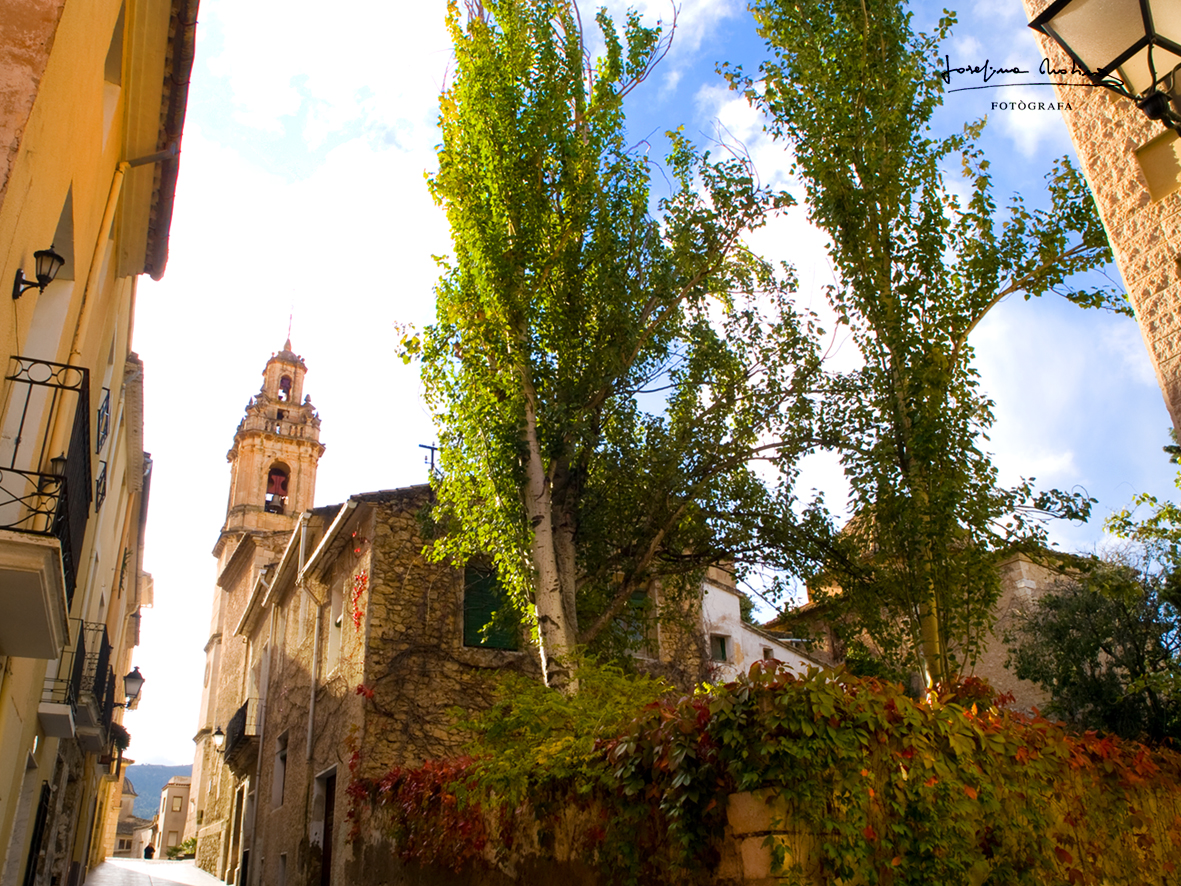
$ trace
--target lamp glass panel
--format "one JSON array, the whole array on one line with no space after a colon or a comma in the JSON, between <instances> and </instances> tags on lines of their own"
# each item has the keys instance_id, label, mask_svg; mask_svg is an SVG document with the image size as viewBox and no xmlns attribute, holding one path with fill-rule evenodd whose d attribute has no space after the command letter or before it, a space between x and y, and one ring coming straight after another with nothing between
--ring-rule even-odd
<instances>
[{"instance_id":1,"label":"lamp glass panel","mask_svg":"<svg viewBox=\"0 0 1181 886\"><path fill-rule=\"evenodd\" d=\"M1181 4L1174 0L1149 0L1148 4L1154 33L1175 43L1181 44Z\"/></svg>"},{"instance_id":2,"label":"lamp glass panel","mask_svg":"<svg viewBox=\"0 0 1181 886\"><path fill-rule=\"evenodd\" d=\"M1150 90L1154 83L1148 63L1149 49L1145 47L1119 67L1116 72L1131 94L1140 95ZM1151 49L1157 77L1159 79L1171 71L1181 62L1181 56L1158 46Z\"/></svg>"},{"instance_id":3,"label":"lamp glass panel","mask_svg":"<svg viewBox=\"0 0 1181 886\"><path fill-rule=\"evenodd\" d=\"M64 262L61 256L57 254L52 250L39 250L35 253L36 269L36 274L39 279L44 278L51 280L55 278L58 271Z\"/></svg>"},{"instance_id":4,"label":"lamp glass panel","mask_svg":"<svg viewBox=\"0 0 1181 886\"><path fill-rule=\"evenodd\" d=\"M137 667L130 673L124 677L125 695L131 699L137 698L145 681Z\"/></svg>"},{"instance_id":5,"label":"lamp glass panel","mask_svg":"<svg viewBox=\"0 0 1181 886\"><path fill-rule=\"evenodd\" d=\"M1060 42L1069 46L1093 73L1110 65L1124 52L1146 35L1139 0L1077 0L1065 7L1046 24Z\"/></svg>"}]
</instances>

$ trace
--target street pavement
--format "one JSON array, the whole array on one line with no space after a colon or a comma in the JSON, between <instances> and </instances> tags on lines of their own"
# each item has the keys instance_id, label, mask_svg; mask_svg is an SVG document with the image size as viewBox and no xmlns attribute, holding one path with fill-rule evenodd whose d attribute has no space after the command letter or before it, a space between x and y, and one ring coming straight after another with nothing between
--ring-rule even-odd
<instances>
[{"instance_id":1,"label":"street pavement","mask_svg":"<svg viewBox=\"0 0 1181 886\"><path fill-rule=\"evenodd\" d=\"M220 880L195 867L193 860L186 861L109 858L88 873L86 880L87 886L225 886Z\"/></svg>"}]
</instances>

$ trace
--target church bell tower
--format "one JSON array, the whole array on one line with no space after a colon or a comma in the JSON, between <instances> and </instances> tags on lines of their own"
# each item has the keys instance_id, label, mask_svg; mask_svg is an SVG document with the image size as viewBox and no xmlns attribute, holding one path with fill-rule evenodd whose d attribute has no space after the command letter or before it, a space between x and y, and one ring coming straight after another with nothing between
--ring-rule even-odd
<instances>
[{"instance_id":1,"label":"church bell tower","mask_svg":"<svg viewBox=\"0 0 1181 886\"><path fill-rule=\"evenodd\" d=\"M227 456L230 466L230 490L225 520L212 554L217 558L217 589L214 593L209 636L204 648L206 663L192 773L195 798L186 820L186 834L197 835L227 810L217 785L235 785L216 741L220 729L224 740L235 717L245 718L260 675L251 647L234 633L260 576L269 565L278 561L305 511L313 507L317 466L325 448L319 441L320 420L303 388L307 365L292 349L289 337L283 348L266 362L261 390L249 400ZM258 668L266 667L264 657L257 659Z\"/></svg>"},{"instance_id":2,"label":"church bell tower","mask_svg":"<svg viewBox=\"0 0 1181 886\"><path fill-rule=\"evenodd\" d=\"M263 373L263 387L248 403L227 456L232 471L224 534L291 530L300 514L313 506L317 465L325 447L319 441L320 420L302 387L307 366L301 357L293 353L289 338L282 349L270 358Z\"/></svg>"}]
</instances>

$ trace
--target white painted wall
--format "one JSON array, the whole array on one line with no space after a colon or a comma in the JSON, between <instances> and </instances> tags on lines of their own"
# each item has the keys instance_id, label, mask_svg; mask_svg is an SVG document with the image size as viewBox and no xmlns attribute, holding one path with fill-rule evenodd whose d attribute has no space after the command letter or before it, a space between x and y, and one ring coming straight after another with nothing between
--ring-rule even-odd
<instances>
[{"instance_id":1,"label":"white painted wall","mask_svg":"<svg viewBox=\"0 0 1181 886\"><path fill-rule=\"evenodd\" d=\"M740 607L740 597L737 591L708 577L703 583L703 629L712 652L720 652L719 646L724 644L725 660L715 659L716 674L713 682L727 682L748 671L753 664L767 657L768 649L772 658L788 665L794 673L804 674L811 666L819 666L819 662L813 661L797 650L742 621ZM724 642L718 645L717 638L721 638Z\"/></svg>"}]
</instances>

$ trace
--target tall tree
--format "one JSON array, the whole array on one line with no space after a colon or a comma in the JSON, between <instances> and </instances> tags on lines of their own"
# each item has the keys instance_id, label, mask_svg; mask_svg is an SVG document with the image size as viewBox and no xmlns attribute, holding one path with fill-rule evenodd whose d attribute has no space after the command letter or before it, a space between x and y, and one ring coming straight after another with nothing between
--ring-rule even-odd
<instances>
[{"instance_id":1,"label":"tall tree","mask_svg":"<svg viewBox=\"0 0 1181 886\"><path fill-rule=\"evenodd\" d=\"M830 376L819 440L841 454L857 514L846 532L845 554L827 558L828 576L844 590L834 603L853 611L855 624L903 669L924 670L929 685L969 665L988 626L997 593L996 556L1019 540L1036 541L1040 532L1031 510L1080 516L1088 502L1060 494L1036 496L1027 482L1016 489L998 488L996 471L981 445L992 418L990 401L980 392L969 337L988 312L1007 296L1033 297L1054 291L1079 304L1127 311L1122 295L1072 284L1072 276L1111 261L1107 241L1082 179L1064 158L1047 177L1050 208L1032 211L1016 196L1003 214L996 211L987 162L974 145L980 123L949 139L932 136L929 124L942 96L937 53L954 20L945 16L931 36L913 31L909 12L895 0L762 0L753 11L771 57L753 78L734 68L726 74L766 114L770 133L788 142L808 196L810 219L828 235L836 282L828 291L832 306L859 349L864 364L856 371ZM965 202L948 186L944 165L959 155L968 196Z\"/></svg>"},{"instance_id":2,"label":"tall tree","mask_svg":"<svg viewBox=\"0 0 1181 886\"><path fill-rule=\"evenodd\" d=\"M436 322L404 345L421 350L423 386L440 435L441 471L435 481L442 534L436 553L457 558L490 555L518 610L534 619L548 684L570 687L569 654L574 647L600 641L639 595L649 594L657 581L668 595L711 562L757 557L760 533L792 522L786 486L770 491L751 473L751 457L766 457L790 473L793 455L805 446L790 429L809 425L807 389L817 365L808 330L790 306L791 278L749 254L740 237L784 201L759 189L741 157L710 163L677 134L672 139L673 194L652 214L648 160L625 146L623 98L647 77L667 47L667 37L629 15L621 36L603 12L598 14L606 51L592 61L573 0L474 0L463 10L452 0L448 17L456 54L454 73L441 101L442 144L431 190L450 220L455 252L436 288Z\"/></svg>"}]
</instances>

